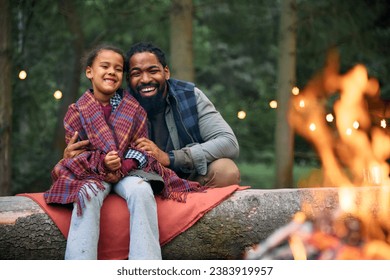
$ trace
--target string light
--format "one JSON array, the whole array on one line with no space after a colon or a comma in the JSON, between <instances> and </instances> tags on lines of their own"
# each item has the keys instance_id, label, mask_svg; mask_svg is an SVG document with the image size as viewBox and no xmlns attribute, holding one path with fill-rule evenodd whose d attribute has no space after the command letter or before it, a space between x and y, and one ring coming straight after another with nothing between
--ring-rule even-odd
<instances>
[{"instance_id":1,"label":"string light","mask_svg":"<svg viewBox=\"0 0 390 280\"><path fill-rule=\"evenodd\" d=\"M311 123L309 126L309 128L311 131L315 131L316 130L316 126L315 123Z\"/></svg>"},{"instance_id":2,"label":"string light","mask_svg":"<svg viewBox=\"0 0 390 280\"><path fill-rule=\"evenodd\" d=\"M304 108L305 106L305 101L304 100L300 100L299 105L299 107Z\"/></svg>"},{"instance_id":3,"label":"string light","mask_svg":"<svg viewBox=\"0 0 390 280\"><path fill-rule=\"evenodd\" d=\"M237 114L238 119L245 119L246 115L246 112L244 111L239 111Z\"/></svg>"},{"instance_id":4,"label":"string light","mask_svg":"<svg viewBox=\"0 0 390 280\"><path fill-rule=\"evenodd\" d=\"M292 94L294 95L298 95L300 91L298 87L297 88L296 86L292 88Z\"/></svg>"},{"instance_id":5,"label":"string light","mask_svg":"<svg viewBox=\"0 0 390 280\"><path fill-rule=\"evenodd\" d=\"M353 128L358 129L360 125L358 121L354 121L353 124Z\"/></svg>"},{"instance_id":6,"label":"string light","mask_svg":"<svg viewBox=\"0 0 390 280\"><path fill-rule=\"evenodd\" d=\"M60 90L56 90L53 95L55 99L59 100L60 99L62 98L62 92Z\"/></svg>"},{"instance_id":7,"label":"string light","mask_svg":"<svg viewBox=\"0 0 390 280\"><path fill-rule=\"evenodd\" d=\"M25 70L21 70L19 73L19 75L18 75L20 80L23 80L27 78L27 72Z\"/></svg>"},{"instance_id":8,"label":"string light","mask_svg":"<svg viewBox=\"0 0 390 280\"><path fill-rule=\"evenodd\" d=\"M276 109L278 105L276 100L273 100L269 102L269 106L273 109Z\"/></svg>"}]
</instances>

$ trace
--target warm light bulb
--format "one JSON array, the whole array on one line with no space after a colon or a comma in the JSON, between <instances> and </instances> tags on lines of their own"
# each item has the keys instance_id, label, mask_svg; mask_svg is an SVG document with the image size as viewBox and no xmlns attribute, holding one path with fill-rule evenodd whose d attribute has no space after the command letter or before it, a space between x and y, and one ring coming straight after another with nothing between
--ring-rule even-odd
<instances>
[{"instance_id":1,"label":"warm light bulb","mask_svg":"<svg viewBox=\"0 0 390 280\"><path fill-rule=\"evenodd\" d=\"M300 100L299 105L302 109L303 108L305 107L305 101L304 100Z\"/></svg>"},{"instance_id":2,"label":"warm light bulb","mask_svg":"<svg viewBox=\"0 0 390 280\"><path fill-rule=\"evenodd\" d=\"M309 126L309 128L311 131L315 131L316 129L316 125L313 123L312 122Z\"/></svg>"},{"instance_id":3,"label":"warm light bulb","mask_svg":"<svg viewBox=\"0 0 390 280\"><path fill-rule=\"evenodd\" d=\"M293 87L292 90L292 94L294 95L298 95L300 91L298 87Z\"/></svg>"},{"instance_id":4,"label":"warm light bulb","mask_svg":"<svg viewBox=\"0 0 390 280\"><path fill-rule=\"evenodd\" d=\"M271 102L270 100L269 106L274 109L278 108L277 107L277 101L276 100L272 100Z\"/></svg>"},{"instance_id":5,"label":"warm light bulb","mask_svg":"<svg viewBox=\"0 0 390 280\"><path fill-rule=\"evenodd\" d=\"M19 73L19 79L22 80L26 79L27 75L27 72L25 70L21 70Z\"/></svg>"},{"instance_id":6,"label":"warm light bulb","mask_svg":"<svg viewBox=\"0 0 390 280\"><path fill-rule=\"evenodd\" d=\"M237 117L240 119L244 119L246 116L246 112L244 111L240 111L237 113Z\"/></svg>"},{"instance_id":7,"label":"warm light bulb","mask_svg":"<svg viewBox=\"0 0 390 280\"><path fill-rule=\"evenodd\" d=\"M60 90L56 90L53 95L55 99L59 100L60 99L62 98L62 92Z\"/></svg>"}]
</instances>

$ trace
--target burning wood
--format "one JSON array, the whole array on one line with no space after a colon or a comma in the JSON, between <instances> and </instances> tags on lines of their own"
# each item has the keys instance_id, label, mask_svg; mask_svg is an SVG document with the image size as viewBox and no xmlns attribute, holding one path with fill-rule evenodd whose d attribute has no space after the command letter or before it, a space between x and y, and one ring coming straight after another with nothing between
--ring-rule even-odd
<instances>
[{"instance_id":1,"label":"burning wood","mask_svg":"<svg viewBox=\"0 0 390 280\"><path fill-rule=\"evenodd\" d=\"M278 230L263 242L247 250L245 254L245 259L256 260L254 259L271 260L303 260L307 259L328 260L357 260L380 259L390 259L390 254L389 231L382 228L383 235L381 239L377 239L368 228L360 219L349 214L336 217L327 216L308 218L303 221L298 222L294 219L288 224ZM302 213L297 213L302 216Z\"/></svg>"}]
</instances>

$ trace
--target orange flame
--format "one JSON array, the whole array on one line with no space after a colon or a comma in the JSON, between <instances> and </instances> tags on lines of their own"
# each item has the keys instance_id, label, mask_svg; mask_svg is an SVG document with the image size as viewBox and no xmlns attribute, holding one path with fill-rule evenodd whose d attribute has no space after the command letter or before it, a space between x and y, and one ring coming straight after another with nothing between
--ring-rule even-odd
<instances>
[{"instance_id":1,"label":"orange flame","mask_svg":"<svg viewBox=\"0 0 390 280\"><path fill-rule=\"evenodd\" d=\"M390 138L383 124L372 125L368 103L374 101L378 103L379 95L379 82L375 79L369 78L366 68L362 65L357 65L343 75L339 73L339 57L337 52L333 50L328 55L326 66L323 71L314 77L299 94L292 96L290 105L289 118L290 123L297 133L309 140L317 151L321 159L323 175L320 186L352 186L375 185L389 185L389 166L386 161L390 156ZM335 96L339 95L333 106L333 113L325 111L330 96Z\"/></svg>"}]
</instances>

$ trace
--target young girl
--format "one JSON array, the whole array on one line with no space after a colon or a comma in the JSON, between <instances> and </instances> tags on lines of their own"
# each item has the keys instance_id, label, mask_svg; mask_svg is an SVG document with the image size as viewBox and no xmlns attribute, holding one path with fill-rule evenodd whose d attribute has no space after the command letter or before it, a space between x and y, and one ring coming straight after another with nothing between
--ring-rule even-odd
<instances>
[{"instance_id":1,"label":"young girl","mask_svg":"<svg viewBox=\"0 0 390 280\"><path fill-rule=\"evenodd\" d=\"M45 194L46 203L74 204L74 208L72 214L65 255L65 259L97 259L97 250L100 222L100 210L104 200L111 189L126 200L130 214L130 237L129 259L161 259L157 218L157 210L154 194L160 193L162 197L185 201L185 195L190 191L198 191L203 189L198 183L181 179L171 170L162 166L155 158L135 148L132 143L140 137L147 137L147 122L146 113L134 98L126 91L121 89L125 59L121 50L112 46L101 46L90 52L86 59L86 77L92 82L92 89L87 90L76 103L70 105L64 119L65 135L66 144L77 132L79 140L89 140L89 148L75 157L63 159L52 170L53 185Z\"/></svg>"}]
</instances>

